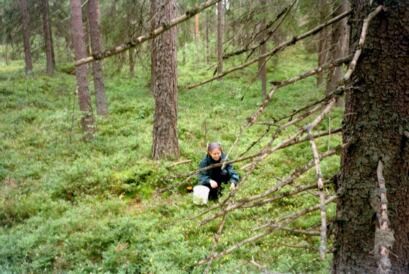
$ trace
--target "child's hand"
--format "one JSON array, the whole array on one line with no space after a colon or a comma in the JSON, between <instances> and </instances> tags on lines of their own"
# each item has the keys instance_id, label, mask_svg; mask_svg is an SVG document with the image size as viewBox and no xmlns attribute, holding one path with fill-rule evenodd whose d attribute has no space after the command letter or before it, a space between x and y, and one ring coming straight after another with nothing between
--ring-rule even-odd
<instances>
[{"instance_id":1,"label":"child's hand","mask_svg":"<svg viewBox=\"0 0 409 274\"><path fill-rule=\"evenodd\" d=\"M236 187L235 183L231 183L230 188L230 190L234 190Z\"/></svg>"},{"instance_id":2,"label":"child's hand","mask_svg":"<svg viewBox=\"0 0 409 274\"><path fill-rule=\"evenodd\" d=\"M212 188L217 188L218 187L218 183L215 181L211 179L210 182L211 189Z\"/></svg>"}]
</instances>

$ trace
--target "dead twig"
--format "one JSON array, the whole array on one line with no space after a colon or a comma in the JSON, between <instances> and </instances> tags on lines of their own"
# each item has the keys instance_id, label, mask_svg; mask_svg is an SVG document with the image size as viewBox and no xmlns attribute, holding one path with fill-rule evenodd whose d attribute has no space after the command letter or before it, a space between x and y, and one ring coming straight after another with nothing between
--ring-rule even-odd
<instances>
[{"instance_id":1,"label":"dead twig","mask_svg":"<svg viewBox=\"0 0 409 274\"><path fill-rule=\"evenodd\" d=\"M79 66L96 60L100 60L123 52L144 42L152 39L158 36L162 33L187 20L191 18L205 9L221 1L222 0L209 0L202 4L192 9L187 11L182 15L178 17L173 19L168 23L166 25L162 25L149 33L135 38L133 38L129 41L112 48L99 53L94 54L85 58L80 59L75 62L75 66Z\"/></svg>"},{"instance_id":2,"label":"dead twig","mask_svg":"<svg viewBox=\"0 0 409 274\"><path fill-rule=\"evenodd\" d=\"M227 75L231 73L245 68L257 62L261 59L271 56L281 51L290 46L295 44L299 41L304 39L317 33L327 26L337 22L341 20L345 17L349 15L352 11L348 11L343 13L312 29L298 36L295 36L289 40L282 43L270 51L266 53L239 66L227 70L220 74L216 76L196 84L191 85L186 88L189 90L198 87L218 79L222 78Z\"/></svg>"}]
</instances>

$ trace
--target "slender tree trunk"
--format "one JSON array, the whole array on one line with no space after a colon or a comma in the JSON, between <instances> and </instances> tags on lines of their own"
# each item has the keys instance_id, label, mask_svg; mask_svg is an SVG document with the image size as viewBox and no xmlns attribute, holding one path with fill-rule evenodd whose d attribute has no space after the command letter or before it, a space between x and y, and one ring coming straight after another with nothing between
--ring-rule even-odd
<instances>
[{"instance_id":1,"label":"slender tree trunk","mask_svg":"<svg viewBox=\"0 0 409 274\"><path fill-rule=\"evenodd\" d=\"M134 48L130 48L128 51L129 63L129 73L131 78L133 78L135 75L135 67L134 52L135 52Z\"/></svg>"},{"instance_id":2,"label":"slender tree trunk","mask_svg":"<svg viewBox=\"0 0 409 274\"><path fill-rule=\"evenodd\" d=\"M330 62L347 55L349 48L349 32L348 19L346 18L339 22L334 25L332 30L331 37L331 47L329 56L328 61ZM326 90L327 94L335 90L335 89L343 77L343 71L341 66L333 68L328 71L328 76ZM349 0L342 0L341 6L335 11L334 16L337 16L350 9Z\"/></svg>"},{"instance_id":3,"label":"slender tree trunk","mask_svg":"<svg viewBox=\"0 0 409 274\"><path fill-rule=\"evenodd\" d=\"M323 65L326 61L328 42L328 28L326 28L321 31L318 36L318 66L319 66ZM325 20L325 16L329 15L328 14L327 4L328 6L327 0L319 0L318 5L319 12L320 16L320 23L323 23ZM320 86L322 83L324 78L324 74L321 72L317 74L317 86Z\"/></svg>"},{"instance_id":4,"label":"slender tree trunk","mask_svg":"<svg viewBox=\"0 0 409 274\"><path fill-rule=\"evenodd\" d=\"M223 50L224 30L224 2L223 0L217 3L217 56L218 60L217 65L217 73L220 74L223 72Z\"/></svg>"},{"instance_id":5,"label":"slender tree trunk","mask_svg":"<svg viewBox=\"0 0 409 274\"><path fill-rule=\"evenodd\" d=\"M396 0L386 1L374 0L372 5L366 0L352 1L351 36L351 48L356 48L364 18L379 4L384 3L387 10L376 16L370 23L363 52L350 82L354 87L346 93L346 108L344 116L343 141L348 146L342 151L341 166L341 173L338 184L335 249L333 264L333 273L376 273L377 259L375 245L392 243L390 238L375 232L378 221L379 199L380 192L377 180L377 167L380 160L384 163L383 174L386 184L390 225L395 239L390 255L392 267L391 273L409 273L409 122L409 60L408 56L409 48L409 2Z\"/></svg>"},{"instance_id":6,"label":"slender tree trunk","mask_svg":"<svg viewBox=\"0 0 409 274\"><path fill-rule=\"evenodd\" d=\"M155 108L153 134L153 140L152 155L154 159L167 158L179 158L179 149L177 133L177 96L178 92L177 88L176 59L176 28L172 28L153 40L152 56L155 56L153 66L152 65L154 78L152 89L155 100ZM175 0L152 0L153 14L157 13L153 20L156 27L168 23L176 14L176 4Z\"/></svg>"},{"instance_id":7,"label":"slender tree trunk","mask_svg":"<svg viewBox=\"0 0 409 274\"><path fill-rule=\"evenodd\" d=\"M194 18L195 18L195 32L194 30L195 35L195 39L197 39L198 41L200 34L200 26L199 21L200 23L199 18L199 14L196 14Z\"/></svg>"},{"instance_id":8,"label":"slender tree trunk","mask_svg":"<svg viewBox=\"0 0 409 274\"><path fill-rule=\"evenodd\" d=\"M261 58L258 63L259 76L261 84L261 91L263 99L266 97L267 93L267 77L266 73L267 73L266 67L266 63L267 59L265 58ZM260 47L259 52L260 50L260 55L262 55L266 53L266 43L263 43ZM267 5L266 4L266 0L260 0L260 4L262 5L264 11L265 10L266 10ZM261 23L260 25L260 29L264 29L265 27L265 18L263 18ZM264 35L260 35L259 39L262 40L264 39Z\"/></svg>"},{"instance_id":9,"label":"slender tree trunk","mask_svg":"<svg viewBox=\"0 0 409 274\"><path fill-rule=\"evenodd\" d=\"M43 21L43 25L44 41L45 45L46 65L46 72L48 75L52 75L54 73L55 65L53 49L52 37L52 33L50 24L49 13L49 9L48 0L42 0L41 5L42 3Z\"/></svg>"},{"instance_id":10,"label":"slender tree trunk","mask_svg":"<svg viewBox=\"0 0 409 274\"><path fill-rule=\"evenodd\" d=\"M78 96L79 102L80 111L82 112L81 124L84 131L85 140L88 140L92 139L95 130L95 126L94 117L92 112L91 101L88 88L87 77L87 65L85 64L76 67L75 71L77 83ZM71 12L71 26L72 38L75 55L75 59L78 60L86 57L86 52L84 38L84 32L83 30L82 19L81 0L70 0Z\"/></svg>"},{"instance_id":11,"label":"slender tree trunk","mask_svg":"<svg viewBox=\"0 0 409 274\"><path fill-rule=\"evenodd\" d=\"M22 21L23 37L23 41L25 61L25 73L27 74L31 74L33 68L32 63L32 59L30 45L30 33L29 24L30 20L29 15L27 4L27 0L19 0L19 4L20 8Z\"/></svg>"},{"instance_id":12,"label":"slender tree trunk","mask_svg":"<svg viewBox=\"0 0 409 274\"><path fill-rule=\"evenodd\" d=\"M155 39L152 39L151 42L151 83L150 81L151 91L154 96L153 90L154 92L154 84L156 80L156 74L155 76L156 71L154 66L156 63L156 59L157 51L155 48L156 46ZM150 3L151 3L150 10L151 25L150 26L151 31L155 31L154 30L156 26L156 21L153 19L157 16L156 12L157 6L157 2L160 0L151 0ZM184 50L183 49L182 54L184 54Z\"/></svg>"},{"instance_id":13,"label":"slender tree trunk","mask_svg":"<svg viewBox=\"0 0 409 274\"><path fill-rule=\"evenodd\" d=\"M205 22L206 20L205 29L205 38L206 56L206 62L209 63L210 61L210 56L209 39L209 20L210 22L209 15L209 11L206 10L205 13Z\"/></svg>"},{"instance_id":14,"label":"slender tree trunk","mask_svg":"<svg viewBox=\"0 0 409 274\"><path fill-rule=\"evenodd\" d=\"M96 104L97 114L102 116L107 115L108 111L107 101L105 92L105 88L103 79L102 66L101 61L97 61L92 62L93 74L94 85L96 96ZM93 53L97 53L101 51L100 31L99 22L99 7L98 0L88 0L88 17L89 27L90 33L91 47Z\"/></svg>"}]
</instances>

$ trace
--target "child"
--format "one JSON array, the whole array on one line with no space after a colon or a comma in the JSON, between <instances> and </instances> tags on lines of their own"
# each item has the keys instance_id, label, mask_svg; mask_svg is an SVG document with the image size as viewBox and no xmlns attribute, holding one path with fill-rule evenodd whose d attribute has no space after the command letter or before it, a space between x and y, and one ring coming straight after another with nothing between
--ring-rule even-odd
<instances>
[{"instance_id":1,"label":"child","mask_svg":"<svg viewBox=\"0 0 409 274\"><path fill-rule=\"evenodd\" d=\"M209 200L217 200L217 199L221 192L223 183L230 183L230 188L233 189L236 187L239 180L239 176L230 164L225 164L224 169L220 166L208 169L200 172L198 177L199 179L199 184L207 187L210 189L209 196ZM207 148L207 154L204 159L200 163L199 168L201 169L209 166L215 164L220 163L226 160L220 144L218 143L210 143Z\"/></svg>"}]
</instances>

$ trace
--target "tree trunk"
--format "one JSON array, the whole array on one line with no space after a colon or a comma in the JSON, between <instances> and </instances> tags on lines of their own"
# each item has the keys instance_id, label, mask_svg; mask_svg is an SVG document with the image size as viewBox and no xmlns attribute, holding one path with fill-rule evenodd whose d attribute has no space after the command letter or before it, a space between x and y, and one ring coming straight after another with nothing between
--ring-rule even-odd
<instances>
[{"instance_id":1,"label":"tree trunk","mask_svg":"<svg viewBox=\"0 0 409 274\"><path fill-rule=\"evenodd\" d=\"M52 33L50 24L49 13L49 7L48 0L42 0L41 5L42 3L43 21L43 25L44 41L45 45L46 65L46 72L48 75L52 75L54 73L55 67L52 38Z\"/></svg>"},{"instance_id":2,"label":"tree trunk","mask_svg":"<svg viewBox=\"0 0 409 274\"><path fill-rule=\"evenodd\" d=\"M395 0L387 1L375 0L371 7L368 0L352 1L351 36L351 48L356 48L364 17L380 3L385 2L387 10L376 16L370 23L363 52L350 82L354 87L346 93L346 108L344 117L343 142L348 146L342 151L341 168L338 189L335 248L333 267L334 273L375 273L377 266L374 245L380 243L379 233L375 238L379 194L376 169L380 159L383 163L386 185L390 226L394 233L395 240L391 251L392 273L409 273L409 121L409 60L408 56L409 48L409 2Z\"/></svg>"},{"instance_id":3,"label":"tree trunk","mask_svg":"<svg viewBox=\"0 0 409 274\"><path fill-rule=\"evenodd\" d=\"M92 112L91 101L88 89L87 76L87 65L85 64L76 67L75 71L77 83L78 95L80 111L82 112L81 124L84 131L85 140L89 140L92 139L95 130L93 113ZM71 12L71 27L73 44L75 55L75 59L78 60L86 57L86 52L84 38L84 33L82 23L82 19L81 0L70 0Z\"/></svg>"},{"instance_id":4,"label":"tree trunk","mask_svg":"<svg viewBox=\"0 0 409 274\"><path fill-rule=\"evenodd\" d=\"M258 63L259 79L260 77L262 98L264 99L267 95L267 77L266 72L267 74L266 67L266 63L267 59L265 58L261 58ZM260 50L260 55L262 55L266 53L266 45L267 41L260 46L259 52ZM260 0L260 3L263 8L265 11L267 7L266 0ZM263 18L261 23L260 26L260 30L263 30L265 27L265 18ZM262 33L258 39L262 41L265 37Z\"/></svg>"},{"instance_id":5,"label":"tree trunk","mask_svg":"<svg viewBox=\"0 0 409 274\"><path fill-rule=\"evenodd\" d=\"M217 73L220 74L223 72L223 48L224 28L224 2L223 0L217 3L217 60L218 58L217 67Z\"/></svg>"},{"instance_id":6,"label":"tree trunk","mask_svg":"<svg viewBox=\"0 0 409 274\"><path fill-rule=\"evenodd\" d=\"M177 133L177 93L176 54L176 28L172 28L153 40L152 56L155 56L153 66L152 66L154 78L152 86L152 91L155 101L155 108L153 134L153 140L152 155L154 159L167 158L179 158L179 149ZM155 27L168 23L176 14L176 5L175 0L152 0L154 9L151 14L157 14L153 19Z\"/></svg>"},{"instance_id":7,"label":"tree trunk","mask_svg":"<svg viewBox=\"0 0 409 274\"><path fill-rule=\"evenodd\" d=\"M196 40L199 40L200 34L199 14L196 14L194 18L195 18L195 26L194 35Z\"/></svg>"},{"instance_id":8,"label":"tree trunk","mask_svg":"<svg viewBox=\"0 0 409 274\"><path fill-rule=\"evenodd\" d=\"M107 101L105 91L104 83L103 78L101 61L97 60L92 63L93 73L94 86L96 95L96 104L97 114L102 116L107 115L108 111ZM92 52L93 54L97 53L101 51L100 33L99 20L99 9L98 0L88 0L88 16L89 28Z\"/></svg>"},{"instance_id":9,"label":"tree trunk","mask_svg":"<svg viewBox=\"0 0 409 274\"><path fill-rule=\"evenodd\" d=\"M318 66L319 66L323 65L326 61L328 42L328 28L322 29L318 36L318 47L317 49L318 53ZM318 5L319 12L320 18L320 23L322 23L325 21L325 17L330 13L327 10L327 4L328 6L327 0L319 0ZM317 86L320 86L323 81L324 76L325 75L321 72L317 74Z\"/></svg>"},{"instance_id":10,"label":"tree trunk","mask_svg":"<svg viewBox=\"0 0 409 274\"><path fill-rule=\"evenodd\" d=\"M21 13L23 36L23 41L25 61L25 71L26 75L31 73L33 68L32 63L32 59L30 45L30 38L29 21L30 21L28 9L27 4L27 0L19 0L19 4Z\"/></svg>"},{"instance_id":11,"label":"tree trunk","mask_svg":"<svg viewBox=\"0 0 409 274\"><path fill-rule=\"evenodd\" d=\"M154 65L156 64L156 60L157 50L155 49L156 45L155 39L151 39L151 77L150 84L152 95L154 95L153 90L154 92L154 85L156 76L155 75L155 69ZM155 30L156 22L153 18L157 17L156 11L157 1L159 0L151 0L150 12L150 16L151 20L150 29L153 32ZM182 52L184 55L184 50Z\"/></svg>"},{"instance_id":12,"label":"tree trunk","mask_svg":"<svg viewBox=\"0 0 409 274\"><path fill-rule=\"evenodd\" d=\"M129 70L130 76L132 79L135 75L135 67L134 52L135 52L134 48L130 48L128 51L129 63Z\"/></svg>"},{"instance_id":13,"label":"tree trunk","mask_svg":"<svg viewBox=\"0 0 409 274\"><path fill-rule=\"evenodd\" d=\"M205 38L206 56L206 62L209 63L210 61L210 57L209 40L209 29L210 27L209 11L206 10L205 13L205 22L206 20L205 29Z\"/></svg>"},{"instance_id":14,"label":"tree trunk","mask_svg":"<svg viewBox=\"0 0 409 274\"><path fill-rule=\"evenodd\" d=\"M332 30L331 37L331 47L329 56L328 61L331 62L348 54L349 46L349 31L348 20L349 19L345 18L334 25ZM343 77L343 71L341 66L339 66L328 70L328 76L326 89L326 93L328 94L336 89L336 88ZM342 0L341 6L335 11L334 16L340 15L350 9L349 0Z\"/></svg>"}]
</instances>

